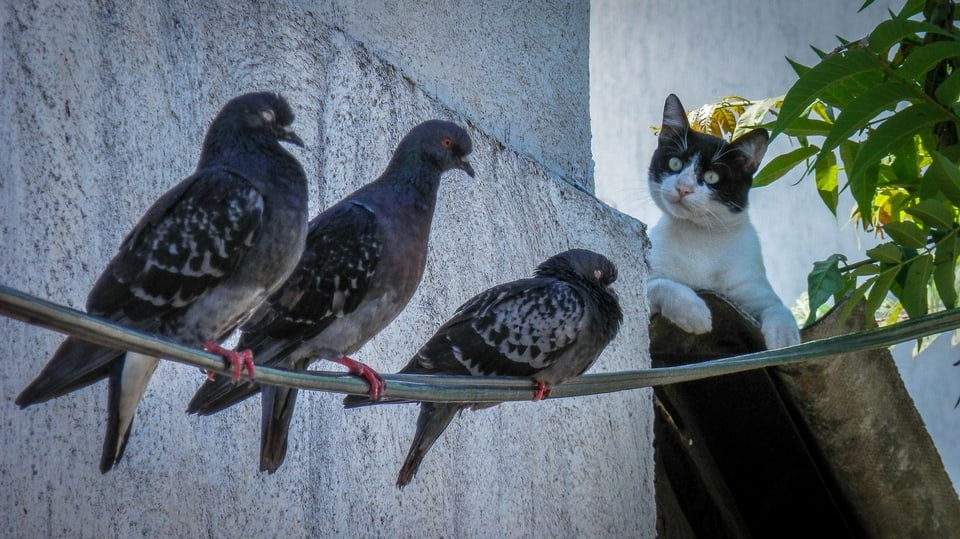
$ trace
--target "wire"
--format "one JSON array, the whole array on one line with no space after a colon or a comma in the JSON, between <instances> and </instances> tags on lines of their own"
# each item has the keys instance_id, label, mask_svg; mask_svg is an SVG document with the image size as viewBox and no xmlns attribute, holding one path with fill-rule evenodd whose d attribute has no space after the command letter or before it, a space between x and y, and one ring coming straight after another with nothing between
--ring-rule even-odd
<instances>
[{"instance_id":1,"label":"wire","mask_svg":"<svg viewBox=\"0 0 960 539\"><path fill-rule=\"evenodd\" d=\"M813 341L786 348L680 366L584 375L553 388L549 398L584 396L678 383L763 368L801 363L837 354L884 347L955 329L960 327L960 309L952 309L881 328ZM0 284L0 314L32 324L68 334L93 343L163 358L228 375L229 371L220 357L200 350L172 343L36 297ZM534 393L531 379L512 377L483 377L391 374L382 376L387 384L383 398L438 402L495 402L529 400ZM260 383L295 387L300 389L366 395L369 389L365 381L347 374L318 371L299 371L257 366L255 380Z\"/></svg>"}]
</instances>

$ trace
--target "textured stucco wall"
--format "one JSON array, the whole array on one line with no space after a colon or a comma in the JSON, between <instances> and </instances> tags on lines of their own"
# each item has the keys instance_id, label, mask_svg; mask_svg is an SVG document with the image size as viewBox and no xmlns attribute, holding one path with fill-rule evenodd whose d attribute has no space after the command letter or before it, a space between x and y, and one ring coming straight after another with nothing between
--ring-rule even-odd
<instances>
[{"instance_id":1,"label":"textured stucco wall","mask_svg":"<svg viewBox=\"0 0 960 539\"><path fill-rule=\"evenodd\" d=\"M897 12L905 2L901 0L878 0L861 13L856 12L863 2L828 0L723 0L707 3L694 0L594 0L591 4L591 115L597 196L652 226L660 216L647 190L647 169L657 141L649 128L661 122L663 102L668 93L676 93L688 110L730 94L757 99L783 94L797 78L784 57L809 65L817 61L810 44L827 51L837 44L836 34L852 41L866 36L891 10ZM751 193L751 219L757 227L771 284L789 307L807 287L806 279L813 262L841 252L856 262L875 239L849 223L850 200L842 198L836 220L820 201L810 177L801 181L799 173ZM910 356L911 344L896 347L894 354L905 383L936 444L956 487L960 488L960 431L955 403L960 391L960 370L952 365L959 353L947 335L917 359ZM792 149L784 139L772 143L765 161Z\"/></svg>"},{"instance_id":2,"label":"textured stucco wall","mask_svg":"<svg viewBox=\"0 0 960 539\"><path fill-rule=\"evenodd\" d=\"M0 269L2 283L77 308L123 237L152 200L193 170L204 129L221 104L239 92L273 88L286 94L298 114L295 126L308 148L294 150L310 176L313 214L380 173L398 139L415 123L437 116L467 125L476 145L471 159L478 178L450 172L442 183L426 275L406 312L355 357L388 372L396 371L461 301L492 284L529 275L539 261L563 249L583 245L607 254L620 268L618 287L627 322L594 371L611 371L648 366L644 303L645 237L642 226L558 179L530 148L517 148L495 131L513 129L489 115L487 129L462 102L494 102L501 91L537 93L537 89L487 88L471 79L450 80L441 92L364 46L352 32L329 24L325 7L299 2L201 6L187 2L83 5L26 0L0 7L1 104L7 118L0 134ZM432 450L415 481L402 492L392 486L414 428L416 406L391 406L343 412L338 394L303 394L292 426L288 460L276 475L258 474L259 400L254 398L218 416L197 419L182 412L203 376L194 368L163 362L146 391L123 462L107 476L97 472L107 397L103 383L21 412L12 402L63 339L58 334L0 316L0 401L3 433L0 451L0 535L26 537L488 536L654 536L650 392L638 391L539 403L513 403L461 416ZM550 97L535 106L519 100L500 113L542 140L557 136L535 118L550 113ZM515 60L535 66L557 61L571 36L540 32L536 38L552 40ZM493 64L514 49L494 32L473 36L474 54ZM584 171L590 167L582 136L543 144ZM561 89L581 108L579 120L586 124L585 67ZM444 77L426 64L421 69L435 81ZM586 22L573 39L585 41ZM535 17L516 29L537 27ZM470 54L456 53L461 66Z\"/></svg>"}]
</instances>

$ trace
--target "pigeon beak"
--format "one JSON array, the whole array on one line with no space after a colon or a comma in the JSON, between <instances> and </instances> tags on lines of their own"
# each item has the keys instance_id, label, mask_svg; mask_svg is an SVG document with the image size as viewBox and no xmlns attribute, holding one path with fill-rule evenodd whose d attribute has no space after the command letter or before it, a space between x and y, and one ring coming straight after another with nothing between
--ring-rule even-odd
<instances>
[{"instance_id":1,"label":"pigeon beak","mask_svg":"<svg viewBox=\"0 0 960 539\"><path fill-rule=\"evenodd\" d=\"M291 129L285 128L281 130L281 131L278 137L280 141L281 140L289 142L298 146L304 149L304 143L302 139L294 132Z\"/></svg>"},{"instance_id":2,"label":"pigeon beak","mask_svg":"<svg viewBox=\"0 0 960 539\"><path fill-rule=\"evenodd\" d=\"M457 161L456 167L462 170L468 174L471 178L475 178L475 173L470 163L466 159L462 158Z\"/></svg>"}]
</instances>

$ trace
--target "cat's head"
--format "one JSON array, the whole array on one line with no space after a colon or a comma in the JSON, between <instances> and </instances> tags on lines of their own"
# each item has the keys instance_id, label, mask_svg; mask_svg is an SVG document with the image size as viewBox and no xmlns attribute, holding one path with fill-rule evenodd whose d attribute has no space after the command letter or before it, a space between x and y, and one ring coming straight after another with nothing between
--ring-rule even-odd
<instances>
[{"instance_id":1,"label":"cat's head","mask_svg":"<svg viewBox=\"0 0 960 539\"><path fill-rule=\"evenodd\" d=\"M672 94L666 98L662 127L649 169L649 184L651 196L658 207L665 213L675 218L684 219L704 227L725 227L747 219L745 211L752 179L767 148L768 134L764 129L756 129L729 143L720 138L697 132L691 129L682 105L677 97Z\"/></svg>"}]
</instances>

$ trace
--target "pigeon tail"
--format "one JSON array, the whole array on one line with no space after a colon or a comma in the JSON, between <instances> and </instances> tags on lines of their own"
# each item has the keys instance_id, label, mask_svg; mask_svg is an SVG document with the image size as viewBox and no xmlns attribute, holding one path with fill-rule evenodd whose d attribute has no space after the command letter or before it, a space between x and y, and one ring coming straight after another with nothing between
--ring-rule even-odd
<instances>
[{"instance_id":1,"label":"pigeon tail","mask_svg":"<svg viewBox=\"0 0 960 539\"><path fill-rule=\"evenodd\" d=\"M290 422L292 417L298 391L294 388L274 386L263 386L262 391L262 421L261 444L260 471L266 471L272 475L284 462L287 449L287 442Z\"/></svg>"},{"instance_id":2,"label":"pigeon tail","mask_svg":"<svg viewBox=\"0 0 960 539\"><path fill-rule=\"evenodd\" d=\"M58 397L92 384L110 375L115 361L123 352L69 337L61 345L41 372L18 396L15 403L22 408Z\"/></svg>"},{"instance_id":3,"label":"pigeon tail","mask_svg":"<svg viewBox=\"0 0 960 539\"><path fill-rule=\"evenodd\" d=\"M418 418L415 436L399 474L396 485L402 490L414 477L426 453L444 431L454 417L464 406L460 404L423 402L421 406L421 410Z\"/></svg>"},{"instance_id":4,"label":"pigeon tail","mask_svg":"<svg viewBox=\"0 0 960 539\"><path fill-rule=\"evenodd\" d=\"M250 381L234 384L229 376L217 374L211 380L207 380L197 391L189 403L186 412L203 416L215 414L260 392L261 387L258 383Z\"/></svg>"},{"instance_id":5,"label":"pigeon tail","mask_svg":"<svg viewBox=\"0 0 960 539\"><path fill-rule=\"evenodd\" d=\"M144 394L148 383L159 362L157 358L131 352L127 352L123 360L115 362L109 376L108 405L108 419L100 465L100 470L103 474L109 471L121 460L129 438L133 421L138 405Z\"/></svg>"}]
</instances>

